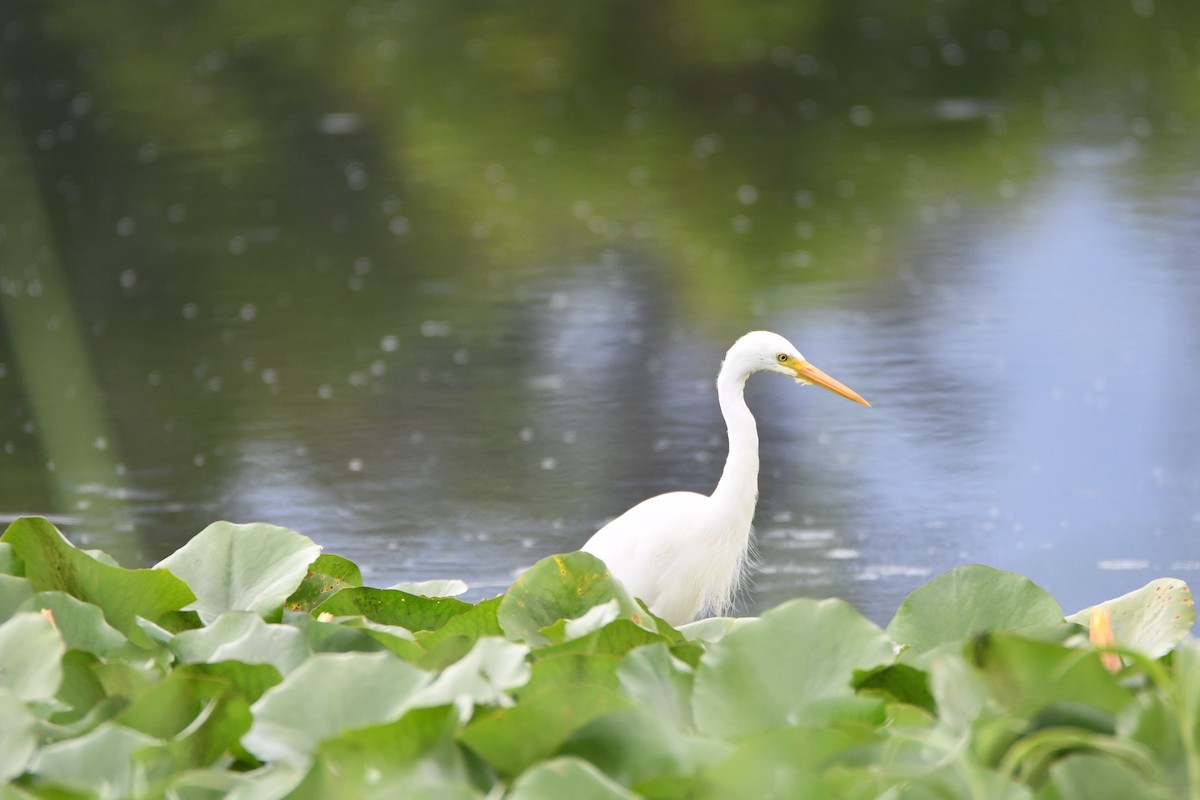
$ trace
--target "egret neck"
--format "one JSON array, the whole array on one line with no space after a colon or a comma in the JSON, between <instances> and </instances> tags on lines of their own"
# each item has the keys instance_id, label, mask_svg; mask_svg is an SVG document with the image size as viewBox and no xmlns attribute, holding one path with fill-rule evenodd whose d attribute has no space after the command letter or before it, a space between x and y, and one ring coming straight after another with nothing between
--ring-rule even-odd
<instances>
[{"instance_id":1,"label":"egret neck","mask_svg":"<svg viewBox=\"0 0 1200 800\"><path fill-rule=\"evenodd\" d=\"M722 526L729 536L738 539L739 543L748 540L758 494L759 444L756 422L744 399L744 387L751 372L743 366L734 364L728 359L723 365L717 379L718 399L727 428L728 456L720 479L712 495L713 507L730 515L728 527Z\"/></svg>"}]
</instances>

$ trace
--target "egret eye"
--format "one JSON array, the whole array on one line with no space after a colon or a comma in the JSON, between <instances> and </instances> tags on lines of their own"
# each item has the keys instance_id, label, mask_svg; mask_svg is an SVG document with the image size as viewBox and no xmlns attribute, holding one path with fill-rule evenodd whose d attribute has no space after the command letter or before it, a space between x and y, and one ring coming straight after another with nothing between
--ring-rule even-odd
<instances>
[{"instance_id":1,"label":"egret eye","mask_svg":"<svg viewBox=\"0 0 1200 800\"><path fill-rule=\"evenodd\" d=\"M777 356L777 360L781 363L785 363L789 361L789 356L785 353L779 353Z\"/></svg>"}]
</instances>

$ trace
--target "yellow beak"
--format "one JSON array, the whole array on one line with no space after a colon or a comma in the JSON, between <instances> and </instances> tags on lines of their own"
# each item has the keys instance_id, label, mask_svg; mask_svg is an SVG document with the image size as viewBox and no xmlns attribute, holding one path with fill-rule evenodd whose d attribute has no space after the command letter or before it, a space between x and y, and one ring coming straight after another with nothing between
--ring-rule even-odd
<instances>
[{"instance_id":1,"label":"yellow beak","mask_svg":"<svg viewBox=\"0 0 1200 800\"><path fill-rule=\"evenodd\" d=\"M865 399L848 387L829 376L819 369L807 362L793 362L792 367L798 381L822 387L850 400L869 407L870 405Z\"/></svg>"}]
</instances>

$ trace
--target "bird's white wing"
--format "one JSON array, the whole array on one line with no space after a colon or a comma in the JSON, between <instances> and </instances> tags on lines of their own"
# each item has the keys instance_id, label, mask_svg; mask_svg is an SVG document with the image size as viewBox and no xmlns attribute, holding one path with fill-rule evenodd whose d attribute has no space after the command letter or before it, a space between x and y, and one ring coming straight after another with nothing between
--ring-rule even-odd
<instances>
[{"instance_id":1,"label":"bird's white wing","mask_svg":"<svg viewBox=\"0 0 1200 800\"><path fill-rule=\"evenodd\" d=\"M604 561L612 573L634 596L643 599L653 612L673 624L684 624L697 615L704 603L704 586L680 574L677 565L694 557L702 539L698 534L704 526L711 498L691 492L673 492L651 498L633 507L595 533L582 548Z\"/></svg>"}]
</instances>

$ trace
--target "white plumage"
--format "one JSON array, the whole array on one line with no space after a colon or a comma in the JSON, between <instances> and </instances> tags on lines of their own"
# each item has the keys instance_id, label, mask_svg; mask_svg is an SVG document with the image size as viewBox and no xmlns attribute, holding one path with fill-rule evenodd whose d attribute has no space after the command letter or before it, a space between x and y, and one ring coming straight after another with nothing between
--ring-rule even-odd
<instances>
[{"instance_id":1,"label":"white plumage","mask_svg":"<svg viewBox=\"0 0 1200 800\"><path fill-rule=\"evenodd\" d=\"M777 334L758 330L742 337L728 350L717 378L718 399L727 426L729 453L720 479L711 497L691 492L670 492L641 502L597 531L582 548L605 562L614 576L635 596L644 600L652 612L673 625L684 625L702 612L728 613L745 570L758 488L758 435L755 420L744 400L745 381L754 372L767 371L788 375L799 382L819 385L866 406L864 398L809 364L792 344Z\"/></svg>"}]
</instances>

